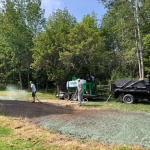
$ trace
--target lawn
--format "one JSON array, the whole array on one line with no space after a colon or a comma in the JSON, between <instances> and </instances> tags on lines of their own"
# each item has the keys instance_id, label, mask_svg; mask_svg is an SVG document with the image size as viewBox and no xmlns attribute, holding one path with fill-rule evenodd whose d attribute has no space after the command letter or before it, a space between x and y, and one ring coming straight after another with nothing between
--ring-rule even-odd
<instances>
[{"instance_id":1,"label":"lawn","mask_svg":"<svg viewBox=\"0 0 150 150\"><path fill-rule=\"evenodd\" d=\"M150 112L150 101L139 101L138 103L132 104L126 104L119 101L115 99L112 99L107 102L107 100L106 102L107 98L105 99L101 99L97 100L89 101L83 105L85 106L83 107L92 108L90 107L99 108L106 108L106 109L108 108L120 110L136 111L139 112Z\"/></svg>"}]
</instances>

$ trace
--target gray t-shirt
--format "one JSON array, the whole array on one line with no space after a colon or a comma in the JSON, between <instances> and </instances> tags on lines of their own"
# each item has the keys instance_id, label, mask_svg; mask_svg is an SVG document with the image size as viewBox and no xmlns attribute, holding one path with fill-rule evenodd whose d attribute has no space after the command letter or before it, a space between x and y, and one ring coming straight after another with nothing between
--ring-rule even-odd
<instances>
[{"instance_id":1,"label":"gray t-shirt","mask_svg":"<svg viewBox=\"0 0 150 150\"><path fill-rule=\"evenodd\" d=\"M36 88L34 84L31 84L31 86L32 92L36 92Z\"/></svg>"},{"instance_id":2,"label":"gray t-shirt","mask_svg":"<svg viewBox=\"0 0 150 150\"><path fill-rule=\"evenodd\" d=\"M78 88L78 93L82 94L82 84L80 83L78 83L77 90Z\"/></svg>"}]
</instances>

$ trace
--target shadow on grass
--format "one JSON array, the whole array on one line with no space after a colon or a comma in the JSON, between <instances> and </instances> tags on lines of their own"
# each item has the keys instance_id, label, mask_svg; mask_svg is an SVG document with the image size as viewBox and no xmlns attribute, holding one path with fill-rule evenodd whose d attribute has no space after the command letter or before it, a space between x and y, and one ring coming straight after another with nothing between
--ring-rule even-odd
<instances>
[{"instance_id":1,"label":"shadow on grass","mask_svg":"<svg viewBox=\"0 0 150 150\"><path fill-rule=\"evenodd\" d=\"M91 102L106 102L108 98L108 96L107 95L103 95L98 97L92 98L88 98L88 101ZM111 98L110 101L112 101Z\"/></svg>"},{"instance_id":2,"label":"shadow on grass","mask_svg":"<svg viewBox=\"0 0 150 150\"><path fill-rule=\"evenodd\" d=\"M134 104L138 104L149 105L150 105L150 100L139 100L139 101Z\"/></svg>"},{"instance_id":3,"label":"shadow on grass","mask_svg":"<svg viewBox=\"0 0 150 150\"><path fill-rule=\"evenodd\" d=\"M0 106L1 112L0 110L0 115L3 115L13 117L17 117L30 118L40 117L49 115L70 114L73 112L73 108L69 106L62 106L55 104L43 102L41 103L39 102L33 103L25 101L9 100L0 100Z\"/></svg>"}]
</instances>

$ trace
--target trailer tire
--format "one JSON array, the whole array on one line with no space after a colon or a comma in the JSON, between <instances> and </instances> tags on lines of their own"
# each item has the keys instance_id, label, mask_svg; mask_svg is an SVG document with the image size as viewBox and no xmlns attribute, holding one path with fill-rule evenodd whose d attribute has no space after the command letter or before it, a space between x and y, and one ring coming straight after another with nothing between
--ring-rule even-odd
<instances>
[{"instance_id":1,"label":"trailer tire","mask_svg":"<svg viewBox=\"0 0 150 150\"><path fill-rule=\"evenodd\" d=\"M88 102L88 98L83 98L83 102Z\"/></svg>"},{"instance_id":2,"label":"trailer tire","mask_svg":"<svg viewBox=\"0 0 150 150\"><path fill-rule=\"evenodd\" d=\"M68 98L68 95L65 93L63 98L64 100Z\"/></svg>"},{"instance_id":3,"label":"trailer tire","mask_svg":"<svg viewBox=\"0 0 150 150\"><path fill-rule=\"evenodd\" d=\"M129 94L125 94L127 95L124 95L123 100L124 103L131 104L135 103L135 99L133 95Z\"/></svg>"},{"instance_id":4,"label":"trailer tire","mask_svg":"<svg viewBox=\"0 0 150 150\"><path fill-rule=\"evenodd\" d=\"M70 99L70 100L75 101L79 100L78 99L76 94L72 94L71 98Z\"/></svg>"},{"instance_id":5,"label":"trailer tire","mask_svg":"<svg viewBox=\"0 0 150 150\"><path fill-rule=\"evenodd\" d=\"M67 99L70 100L71 98L71 94L67 94Z\"/></svg>"}]
</instances>

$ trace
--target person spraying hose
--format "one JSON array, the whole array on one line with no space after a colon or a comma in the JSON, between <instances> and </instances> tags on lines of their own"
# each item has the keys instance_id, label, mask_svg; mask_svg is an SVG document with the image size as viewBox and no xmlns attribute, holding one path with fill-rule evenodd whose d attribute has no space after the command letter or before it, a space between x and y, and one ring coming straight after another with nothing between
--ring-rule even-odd
<instances>
[{"instance_id":1,"label":"person spraying hose","mask_svg":"<svg viewBox=\"0 0 150 150\"><path fill-rule=\"evenodd\" d=\"M81 105L81 103L83 98L83 94L82 85L80 81L80 79L78 79L78 84L77 88L78 92L78 101L80 107Z\"/></svg>"},{"instance_id":2,"label":"person spraying hose","mask_svg":"<svg viewBox=\"0 0 150 150\"><path fill-rule=\"evenodd\" d=\"M34 84L33 85L32 81L30 81L30 86L32 93L33 100L32 103L35 103L36 92L36 88Z\"/></svg>"}]
</instances>

